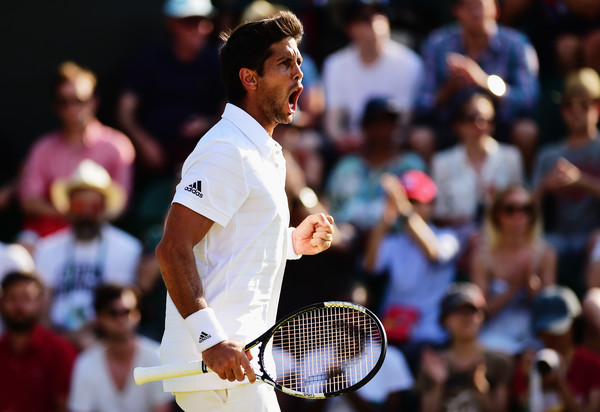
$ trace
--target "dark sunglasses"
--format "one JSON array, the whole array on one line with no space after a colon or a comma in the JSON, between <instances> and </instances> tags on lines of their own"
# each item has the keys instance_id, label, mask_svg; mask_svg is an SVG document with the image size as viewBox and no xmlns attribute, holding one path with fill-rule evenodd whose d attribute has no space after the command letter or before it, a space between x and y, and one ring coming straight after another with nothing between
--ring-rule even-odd
<instances>
[{"instance_id":1,"label":"dark sunglasses","mask_svg":"<svg viewBox=\"0 0 600 412\"><path fill-rule=\"evenodd\" d=\"M501 208L501 212L508 215L513 215L517 213L525 213L529 215L532 215L534 211L534 207L533 204L529 203L527 204L506 204Z\"/></svg>"},{"instance_id":2,"label":"dark sunglasses","mask_svg":"<svg viewBox=\"0 0 600 412\"><path fill-rule=\"evenodd\" d=\"M472 113L468 114L461 115L459 120L463 123L473 123L482 122L491 123L495 120L492 118L487 118L482 115L478 113Z\"/></svg>"},{"instance_id":3,"label":"dark sunglasses","mask_svg":"<svg viewBox=\"0 0 600 412\"><path fill-rule=\"evenodd\" d=\"M188 17L177 19L178 22L183 25L191 28L196 27L202 22L208 19L204 18L206 17L198 16L190 16L192 17Z\"/></svg>"},{"instance_id":4,"label":"dark sunglasses","mask_svg":"<svg viewBox=\"0 0 600 412\"><path fill-rule=\"evenodd\" d=\"M571 110L575 108L581 109L583 111L587 111L594 107L598 106L598 102L597 102L593 100L583 100L576 99L572 100L565 100L562 104L562 106L566 108Z\"/></svg>"},{"instance_id":5,"label":"dark sunglasses","mask_svg":"<svg viewBox=\"0 0 600 412\"><path fill-rule=\"evenodd\" d=\"M126 316L129 316L133 310L134 309L129 308L125 308L121 309L109 308L106 312L110 317L114 318L118 318Z\"/></svg>"},{"instance_id":6,"label":"dark sunglasses","mask_svg":"<svg viewBox=\"0 0 600 412\"><path fill-rule=\"evenodd\" d=\"M89 100L82 100L76 97L70 97L60 96L55 99L56 104L61 107L65 107L77 105L82 105L90 101Z\"/></svg>"}]
</instances>

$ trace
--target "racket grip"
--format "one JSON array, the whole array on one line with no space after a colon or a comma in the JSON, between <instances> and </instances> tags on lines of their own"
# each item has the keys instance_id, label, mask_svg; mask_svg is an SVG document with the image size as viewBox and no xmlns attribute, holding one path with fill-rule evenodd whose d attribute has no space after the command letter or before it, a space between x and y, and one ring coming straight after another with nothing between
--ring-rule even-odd
<instances>
[{"instance_id":1,"label":"racket grip","mask_svg":"<svg viewBox=\"0 0 600 412\"><path fill-rule=\"evenodd\" d=\"M191 361L189 362L179 363L162 365L150 367L136 367L134 370L134 379L136 384L140 385L147 382L174 378L195 375L210 372L210 370L203 361Z\"/></svg>"}]
</instances>

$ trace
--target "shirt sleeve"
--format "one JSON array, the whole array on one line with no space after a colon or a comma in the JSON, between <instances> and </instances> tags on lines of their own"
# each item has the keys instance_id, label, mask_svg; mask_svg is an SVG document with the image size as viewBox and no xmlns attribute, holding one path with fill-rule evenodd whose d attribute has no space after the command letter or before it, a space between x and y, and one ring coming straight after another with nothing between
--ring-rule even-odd
<instances>
[{"instance_id":1,"label":"shirt sleeve","mask_svg":"<svg viewBox=\"0 0 600 412\"><path fill-rule=\"evenodd\" d=\"M18 190L18 194L21 201L32 198L45 197L47 196L50 184L46 171L49 169L46 160L50 157L43 154L48 152L44 149L44 145L48 143L43 137L42 140L38 141L32 148L24 164L22 175Z\"/></svg>"},{"instance_id":2,"label":"shirt sleeve","mask_svg":"<svg viewBox=\"0 0 600 412\"><path fill-rule=\"evenodd\" d=\"M201 147L197 147L183 167L181 180L176 189L173 202L181 204L222 226L226 226L249 195L249 189L247 183L243 157L239 150L232 145L222 142L213 142Z\"/></svg>"},{"instance_id":3,"label":"shirt sleeve","mask_svg":"<svg viewBox=\"0 0 600 412\"><path fill-rule=\"evenodd\" d=\"M506 94L502 102L503 105L509 107L513 115L520 115L519 111L529 111L534 109L539 97L539 90L538 69L539 67L537 54L535 50L524 35L519 35L511 52L509 60L510 67L510 77L506 79L507 87Z\"/></svg>"}]
</instances>

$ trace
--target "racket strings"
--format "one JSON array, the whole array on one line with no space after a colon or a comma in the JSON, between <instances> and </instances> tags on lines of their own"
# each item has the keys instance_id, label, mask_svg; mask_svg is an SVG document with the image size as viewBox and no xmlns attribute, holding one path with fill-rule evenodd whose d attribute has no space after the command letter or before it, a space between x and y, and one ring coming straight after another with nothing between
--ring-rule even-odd
<instances>
[{"instance_id":1,"label":"racket strings","mask_svg":"<svg viewBox=\"0 0 600 412\"><path fill-rule=\"evenodd\" d=\"M315 308L291 319L277 330L267 345L264 362L265 372L283 387L299 392L315 394L320 393L332 393L345 390L364 379L375 366L380 357L384 340L376 322L367 314L351 307L337 306L328 306L321 308ZM267 361L266 356L272 358Z\"/></svg>"}]
</instances>

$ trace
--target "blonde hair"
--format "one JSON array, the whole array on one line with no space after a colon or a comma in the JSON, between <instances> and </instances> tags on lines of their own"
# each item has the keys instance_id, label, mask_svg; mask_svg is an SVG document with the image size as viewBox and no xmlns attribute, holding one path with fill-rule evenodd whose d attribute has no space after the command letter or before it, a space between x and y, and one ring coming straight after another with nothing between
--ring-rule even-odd
<instances>
[{"instance_id":1,"label":"blonde hair","mask_svg":"<svg viewBox=\"0 0 600 412\"><path fill-rule=\"evenodd\" d=\"M61 63L57 69L54 80L53 88L54 94L60 86L67 82L75 83L78 97L84 100L91 98L94 95L97 84L97 77L93 71L83 67L72 61L66 61Z\"/></svg>"},{"instance_id":2,"label":"blonde hair","mask_svg":"<svg viewBox=\"0 0 600 412\"><path fill-rule=\"evenodd\" d=\"M521 184L513 184L496 193L486 211L483 223L483 236L484 246L491 250L499 244L501 238L499 217L507 197L512 193L519 190L525 191L530 197L533 207L530 217L530 224L526 235L529 243L533 244L542 238L542 218L539 206L534 200L530 190Z\"/></svg>"}]
</instances>

